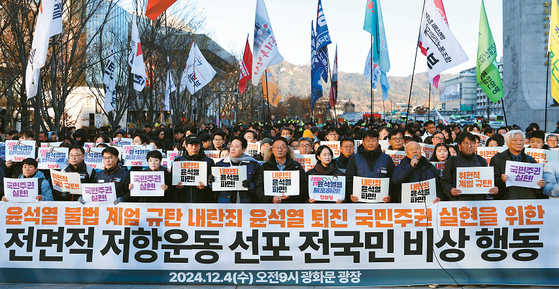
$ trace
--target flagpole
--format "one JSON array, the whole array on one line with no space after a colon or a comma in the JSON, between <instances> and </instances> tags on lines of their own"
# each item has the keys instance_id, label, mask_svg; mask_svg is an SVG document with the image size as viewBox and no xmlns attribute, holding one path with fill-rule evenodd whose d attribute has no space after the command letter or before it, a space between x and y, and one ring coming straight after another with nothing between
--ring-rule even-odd
<instances>
[{"instance_id":1,"label":"flagpole","mask_svg":"<svg viewBox=\"0 0 559 289\"><path fill-rule=\"evenodd\" d=\"M169 50L169 46L168 42L169 40L169 36L168 34L169 28L167 25L167 18L166 9L165 12L165 22L166 34L165 45L167 60L167 67L169 72L170 70L170 63ZM171 113L173 111L171 101L171 89L170 85L172 80L172 75L173 74L169 73L169 83L165 85L169 85L169 107ZM171 122L172 126L174 124L173 117L173 116L170 117Z\"/></svg>"},{"instance_id":2,"label":"flagpole","mask_svg":"<svg viewBox=\"0 0 559 289\"><path fill-rule=\"evenodd\" d=\"M373 123L373 119L374 101L374 92L372 87L373 71L373 55L372 51L373 47L373 36L372 33L370 38L371 40L371 53L370 64L371 62L370 69L370 81L371 99L371 108L370 123Z\"/></svg>"},{"instance_id":3,"label":"flagpole","mask_svg":"<svg viewBox=\"0 0 559 289\"><path fill-rule=\"evenodd\" d=\"M547 59L546 78L546 87L545 106L545 117L544 128L544 132L547 132L547 125L548 107L548 96L549 78L549 73L550 59L549 52L547 52Z\"/></svg>"},{"instance_id":4,"label":"flagpole","mask_svg":"<svg viewBox=\"0 0 559 289\"><path fill-rule=\"evenodd\" d=\"M266 92L266 96L268 111L268 121L271 123L270 103L269 100L269 89L267 81L267 70L265 70L265 74Z\"/></svg>"},{"instance_id":5,"label":"flagpole","mask_svg":"<svg viewBox=\"0 0 559 289\"><path fill-rule=\"evenodd\" d=\"M430 118L430 113L431 105L430 107L431 95L431 82L429 82L428 98L428 119L427 119L429 122Z\"/></svg>"},{"instance_id":6,"label":"flagpole","mask_svg":"<svg viewBox=\"0 0 559 289\"><path fill-rule=\"evenodd\" d=\"M406 123L408 122L409 118L410 105L414 79L415 70L417 58L417 54L419 46L419 40L421 33L421 25L424 15L426 0L424 0L421 17L420 22L418 35L418 39L416 43L416 47L414 61L411 78L410 90L408 99L406 117Z\"/></svg>"},{"instance_id":7,"label":"flagpole","mask_svg":"<svg viewBox=\"0 0 559 289\"><path fill-rule=\"evenodd\" d=\"M504 98L505 97L501 98L502 105L504 118L505 120L505 124L508 128L508 124L506 114L504 103Z\"/></svg>"}]
</instances>

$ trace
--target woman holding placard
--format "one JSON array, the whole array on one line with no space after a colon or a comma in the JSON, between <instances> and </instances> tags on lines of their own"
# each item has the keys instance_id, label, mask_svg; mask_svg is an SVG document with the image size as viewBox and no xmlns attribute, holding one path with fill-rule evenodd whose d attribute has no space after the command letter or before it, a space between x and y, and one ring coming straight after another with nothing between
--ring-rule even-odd
<instances>
[{"instance_id":1,"label":"woman holding placard","mask_svg":"<svg viewBox=\"0 0 559 289\"><path fill-rule=\"evenodd\" d=\"M338 169L336 162L332 162L333 156L333 152L330 147L325 145L321 145L317 150L316 155L317 163L314 168L308 171L307 176L316 175L341 176L345 175ZM309 203L314 203L317 201L309 197ZM337 200L336 203L342 203L342 200Z\"/></svg>"}]
</instances>

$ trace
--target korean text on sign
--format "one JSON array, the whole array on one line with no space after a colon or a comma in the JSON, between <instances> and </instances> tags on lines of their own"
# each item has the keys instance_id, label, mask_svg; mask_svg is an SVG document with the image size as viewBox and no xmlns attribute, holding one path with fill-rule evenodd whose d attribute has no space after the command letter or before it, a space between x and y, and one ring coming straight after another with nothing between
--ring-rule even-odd
<instances>
[{"instance_id":1,"label":"korean text on sign","mask_svg":"<svg viewBox=\"0 0 559 289\"><path fill-rule=\"evenodd\" d=\"M384 197L388 196L390 178L370 178L354 177L353 188L353 194L359 198L359 202L367 202L371 203L382 202Z\"/></svg>"},{"instance_id":2,"label":"korean text on sign","mask_svg":"<svg viewBox=\"0 0 559 289\"><path fill-rule=\"evenodd\" d=\"M456 173L457 177L456 184L456 188L461 190L461 194L487 194L491 188L495 187L494 180L494 167L460 167L456 169Z\"/></svg>"}]
</instances>

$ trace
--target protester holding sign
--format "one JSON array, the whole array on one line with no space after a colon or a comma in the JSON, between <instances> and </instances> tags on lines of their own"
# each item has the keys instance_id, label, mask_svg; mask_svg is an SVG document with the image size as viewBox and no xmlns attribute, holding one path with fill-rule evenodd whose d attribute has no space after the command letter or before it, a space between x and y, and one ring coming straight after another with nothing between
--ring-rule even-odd
<instances>
[{"instance_id":1,"label":"protester holding sign","mask_svg":"<svg viewBox=\"0 0 559 289\"><path fill-rule=\"evenodd\" d=\"M38 178L38 187L39 191L36 199L40 201L53 201L52 191L49 183L46 179L43 173L37 169L38 165L37 161L32 158L27 158L22 161L22 174L18 178L22 179L23 178ZM2 196L2 201L7 201L6 196Z\"/></svg>"},{"instance_id":2,"label":"protester holding sign","mask_svg":"<svg viewBox=\"0 0 559 289\"><path fill-rule=\"evenodd\" d=\"M150 202L155 203L162 202L164 203L173 202L175 198L174 197L173 190L170 189L172 180L171 175L166 168L161 166L163 156L160 152L156 150L152 150L147 154L146 158L148 163L148 167L143 171L160 172L164 172L164 184L161 185L161 189L165 192L163 197L139 197L133 198L133 201L138 202ZM134 186L131 182L129 185L129 190L133 189Z\"/></svg>"},{"instance_id":3,"label":"protester holding sign","mask_svg":"<svg viewBox=\"0 0 559 289\"><path fill-rule=\"evenodd\" d=\"M94 183L107 183L111 182L115 183L116 197L115 204L125 201L129 201L130 197L130 191L128 185L130 182L130 177L129 172L122 168L118 163L119 161L118 157L119 153L117 149L113 147L107 147L102 152L104 167L102 171L98 172L94 178Z\"/></svg>"},{"instance_id":4,"label":"protester holding sign","mask_svg":"<svg viewBox=\"0 0 559 289\"><path fill-rule=\"evenodd\" d=\"M401 192L402 183L412 183L424 181L434 178L436 179L436 197L433 203L439 202L443 196L441 186L441 181L438 170L421 154L421 148L419 144L412 141L407 144L405 148L406 155L395 168L391 180L393 187L391 191L391 202L396 203L401 203Z\"/></svg>"},{"instance_id":5,"label":"protester holding sign","mask_svg":"<svg viewBox=\"0 0 559 289\"><path fill-rule=\"evenodd\" d=\"M456 167L487 167L487 161L482 157L475 153L476 145L476 138L471 132L463 132L458 135L457 140L459 151L457 156L450 157L445 164L445 167L443 171L442 183L443 193L445 194L445 198L452 201L459 200L487 200L487 195L483 194L473 194L461 195L461 190L457 188L456 179L457 181L456 173ZM500 190L496 187L492 187L489 191L491 195L497 194Z\"/></svg>"},{"instance_id":6,"label":"protester holding sign","mask_svg":"<svg viewBox=\"0 0 559 289\"><path fill-rule=\"evenodd\" d=\"M273 141L271 147L265 152L264 159L266 162L261 165L256 174L256 186L255 191L260 200L265 203L273 202L275 204L284 202L291 203L305 203L308 199L308 182L307 177L303 168L299 163L294 160L294 150L288 146L288 141L282 137L276 137ZM299 171L300 181L299 188L300 186L299 196L266 196L264 190L264 171Z\"/></svg>"},{"instance_id":7,"label":"protester holding sign","mask_svg":"<svg viewBox=\"0 0 559 289\"><path fill-rule=\"evenodd\" d=\"M499 198L508 200L515 199L524 199L547 198L547 196L543 195L543 188L546 184L544 179L539 180L537 184L540 186L540 189L512 186L507 188L506 183L509 177L505 174L506 168L506 160L529 163L538 163L535 159L527 155L524 151L525 135L523 131L519 130L511 130L505 136L505 142L508 148L507 150L497 154L492 158L490 164L494 167L495 181L496 184L499 189Z\"/></svg>"},{"instance_id":8,"label":"protester holding sign","mask_svg":"<svg viewBox=\"0 0 559 289\"><path fill-rule=\"evenodd\" d=\"M360 199L353 194L353 179L356 175L357 177L376 178L384 178L391 177L395 166L392 159L382 151L379 145L379 133L375 130L366 130L363 135L363 143L358 148L357 153L352 156L349 160L346 172L346 177L347 181L346 188L346 201L351 200L352 202L356 202ZM386 203L390 202L390 195L382 199Z\"/></svg>"},{"instance_id":9,"label":"protester holding sign","mask_svg":"<svg viewBox=\"0 0 559 289\"><path fill-rule=\"evenodd\" d=\"M547 163L544 168L544 179L545 181L544 194L548 196L552 199L559 199L559 158L555 158Z\"/></svg>"},{"instance_id":10,"label":"protester holding sign","mask_svg":"<svg viewBox=\"0 0 559 289\"><path fill-rule=\"evenodd\" d=\"M96 171L90 166L85 163L85 149L81 146L77 145L70 148L68 162L70 163L61 171L68 172L75 172L80 175L81 183L93 183L95 179L96 175ZM54 200L69 201L75 201L80 196L73 194L66 192L60 192L56 190L53 190L53 194Z\"/></svg>"},{"instance_id":11,"label":"protester holding sign","mask_svg":"<svg viewBox=\"0 0 559 289\"><path fill-rule=\"evenodd\" d=\"M344 175L338 168L336 163L332 161L333 153L330 147L322 145L317 149L316 155L317 163L314 168L308 171L307 174L308 176L315 175L342 176ZM309 199L309 203L314 203L317 201L313 199ZM342 200L338 200L337 203L342 203Z\"/></svg>"},{"instance_id":12,"label":"protester holding sign","mask_svg":"<svg viewBox=\"0 0 559 289\"><path fill-rule=\"evenodd\" d=\"M343 172L347 169L347 165L349 161L349 160L354 153L355 148L354 144L354 140L350 138L343 138L340 142L341 152L339 157L335 159L335 161L339 169Z\"/></svg>"},{"instance_id":13,"label":"protester holding sign","mask_svg":"<svg viewBox=\"0 0 559 289\"><path fill-rule=\"evenodd\" d=\"M256 196L254 191L256 182L255 176L260 166L257 161L250 156L245 154L248 143L245 138L239 137L234 137L231 142L230 153L227 157L220 161L215 165L218 167L233 167L244 166L246 167L247 177L242 183L243 187L248 189L248 191L222 191L218 192L217 203L253 203L258 202L258 198Z\"/></svg>"},{"instance_id":14,"label":"protester holding sign","mask_svg":"<svg viewBox=\"0 0 559 289\"><path fill-rule=\"evenodd\" d=\"M204 186L203 182L199 182L198 186L183 186L182 182L179 182L176 186L176 198L178 202L185 203L216 203L216 196L209 186ZM186 143L186 150L182 156L175 158L174 162L191 161L206 162L206 169L209 183L213 183L213 177L211 174L211 167L215 166L214 162L211 158L207 157L204 151L201 147L201 142L194 133L185 138L184 142ZM216 139L214 136L214 145ZM222 140L221 142L222 146L223 146Z\"/></svg>"}]
</instances>

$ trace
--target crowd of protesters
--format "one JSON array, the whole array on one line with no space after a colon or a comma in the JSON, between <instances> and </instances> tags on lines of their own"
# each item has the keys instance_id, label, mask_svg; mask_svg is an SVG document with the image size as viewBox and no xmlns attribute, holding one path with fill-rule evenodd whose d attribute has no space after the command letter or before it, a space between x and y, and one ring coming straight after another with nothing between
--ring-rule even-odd
<instances>
[{"instance_id":1,"label":"crowd of protesters","mask_svg":"<svg viewBox=\"0 0 559 289\"><path fill-rule=\"evenodd\" d=\"M37 148L44 142L61 142L60 146L70 148L67 167L62 171L80 173L82 183L116 183L117 202L239 203L315 203L308 195L308 175L346 176L346 188L345 203L357 202L358 198L353 193L353 177L390 178L389 195L381 200L386 203L401 203L401 184L436 179L437 189L435 201L529 199L559 197L559 159L549 160L544 169L544 178L537 182L539 189L506 186L505 164L507 160L532 163L537 162L523 151L526 146L539 149L554 149L558 147L558 137L554 134L547 134L533 123L524 130L517 126L493 128L486 124L461 125L453 123L448 125L432 122L394 123L388 122L368 123L360 120L355 125L327 123L320 125L293 120L266 125L253 124L219 128L212 125L190 126L146 126L142 129L128 131L118 128L113 131L108 127L87 130L71 128L62 133L41 132L36 138L31 131L10 131L2 137L7 140L36 140ZM27 158L22 162L0 161L0 178L37 178L39 182L39 201L84 201L70 194L53 190L48 173L38 170L37 159ZM208 185L184 186L180 182L176 185L171 185L171 171L161 165L166 152L173 150L182 152L174 161L202 161L207 163ZM487 194L462 194L456 183L456 167L482 167L493 166L495 185ZM130 170L165 171L164 197L131 197ZM299 171L299 196L267 196L264 192L264 171ZM216 180L211 174L211 167L247 166L247 179L241 182L246 191L213 192L212 184ZM132 138L135 145L152 145L154 150L147 154L148 168L124 167L117 149L111 146L114 138ZM84 142L92 142L99 147L105 147L102 152L104 169L96 170L84 163ZM485 146L507 146L506 150L494 156L489 163L475 152L481 144L480 135L488 136ZM315 167L307 171L294 158L294 153L305 154L315 154L317 161ZM406 156L396 165L390 156L383 152L379 144L380 140L388 140L388 150L404 151ZM433 156L429 160L421 152L420 143L435 145ZM340 154L336 159L331 148L321 144L321 140L339 142ZM251 156L246 153L248 144L257 142L260 146L260 153ZM205 154L207 150L220 151L220 159L217 163ZM441 175L431 162L445 162L444 169ZM355 151L354 140L363 140ZM2 201L6 200L2 191Z\"/></svg>"}]
</instances>

